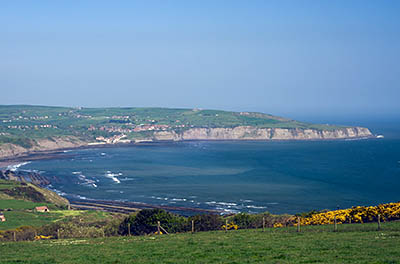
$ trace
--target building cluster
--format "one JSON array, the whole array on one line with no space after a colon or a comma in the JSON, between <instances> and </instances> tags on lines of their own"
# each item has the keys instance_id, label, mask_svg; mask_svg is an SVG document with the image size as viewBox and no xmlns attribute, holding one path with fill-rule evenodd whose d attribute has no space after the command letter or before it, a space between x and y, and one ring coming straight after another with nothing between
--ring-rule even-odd
<instances>
[{"instance_id":1,"label":"building cluster","mask_svg":"<svg viewBox=\"0 0 400 264\"><path fill-rule=\"evenodd\" d=\"M167 125L147 124L141 124L139 125L130 127L112 126L102 126L98 128L92 125L87 129L90 131L96 131L94 130L105 131L111 133L115 132L122 133L140 132L145 131L163 131L167 130L171 128L171 126ZM178 127L178 126L174 126L174 127ZM179 126L180 128L182 125Z\"/></svg>"},{"instance_id":2,"label":"building cluster","mask_svg":"<svg viewBox=\"0 0 400 264\"><path fill-rule=\"evenodd\" d=\"M97 141L108 144L125 143L127 143L132 142L128 139L125 138L128 136L124 135L116 135L108 138L102 137L104 136L96 137L96 139Z\"/></svg>"},{"instance_id":3,"label":"building cluster","mask_svg":"<svg viewBox=\"0 0 400 264\"><path fill-rule=\"evenodd\" d=\"M79 118L92 118L92 116L90 115L85 115L78 114L74 115L74 117Z\"/></svg>"},{"instance_id":4,"label":"building cluster","mask_svg":"<svg viewBox=\"0 0 400 264\"><path fill-rule=\"evenodd\" d=\"M123 116L119 116L115 115L110 118L115 119L121 119L125 120L126 119L130 119L130 116L129 115Z\"/></svg>"},{"instance_id":5,"label":"building cluster","mask_svg":"<svg viewBox=\"0 0 400 264\"><path fill-rule=\"evenodd\" d=\"M154 124L141 124L134 126L136 125L130 124L125 124L127 125L123 127L121 126L104 126L98 127L98 128L92 125L89 126L87 130L90 131L94 131L96 130L103 131L111 133L130 133L134 132L153 131L164 131L176 128L195 127L192 125L179 124L171 126L170 125Z\"/></svg>"},{"instance_id":6,"label":"building cluster","mask_svg":"<svg viewBox=\"0 0 400 264\"><path fill-rule=\"evenodd\" d=\"M18 116L16 117L11 117L11 119L6 119L1 121L4 123L10 123L14 121L27 120L43 120L51 118L48 116L34 116L28 117Z\"/></svg>"},{"instance_id":7,"label":"building cluster","mask_svg":"<svg viewBox=\"0 0 400 264\"><path fill-rule=\"evenodd\" d=\"M143 125L136 126L133 130L134 132L149 131L157 131L161 130L163 131L167 130L171 128L169 125L165 125L149 124L141 124Z\"/></svg>"},{"instance_id":8,"label":"building cluster","mask_svg":"<svg viewBox=\"0 0 400 264\"><path fill-rule=\"evenodd\" d=\"M17 129L22 130L31 129L48 128L53 128L57 129L58 127L55 125L46 124L43 124L39 125L35 125L31 126L25 125L8 125L7 128L10 129Z\"/></svg>"}]
</instances>

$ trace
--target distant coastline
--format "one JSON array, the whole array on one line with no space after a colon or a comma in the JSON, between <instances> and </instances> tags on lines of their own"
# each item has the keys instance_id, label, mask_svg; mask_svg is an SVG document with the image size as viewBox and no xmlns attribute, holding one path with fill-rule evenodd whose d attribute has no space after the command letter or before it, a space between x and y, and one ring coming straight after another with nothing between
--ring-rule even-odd
<instances>
[{"instance_id":1,"label":"distant coastline","mask_svg":"<svg viewBox=\"0 0 400 264\"><path fill-rule=\"evenodd\" d=\"M57 148L49 150L39 150L23 152L16 155L0 157L0 168L5 168L9 166L17 165L26 162L40 160L44 160L68 158L73 156L72 154L68 154L69 151L78 150L88 149L105 148L126 147L130 147L152 145L157 145L168 144L176 142L197 142L195 141L204 142L211 141L240 142L244 141L251 142L269 142L273 141L276 142L283 141L281 142L294 141L324 141L347 140L360 140L373 139L378 138L372 134L369 136L364 136L348 138L332 139L290 139L272 140L250 139L233 140L231 139L202 139L180 140L176 141L172 140L144 141L140 142L120 143L90 144L71 147L61 148Z\"/></svg>"},{"instance_id":2,"label":"distant coastline","mask_svg":"<svg viewBox=\"0 0 400 264\"><path fill-rule=\"evenodd\" d=\"M158 108L82 108L17 105L0 106L1 115L0 120L0 162L18 162L29 158L42 159L49 158L56 153L61 151L80 148L123 146L133 144L145 144L152 143L201 140L211 141L218 140L224 140L241 141L245 140L264 141L303 140L327 140L369 138L374 137L368 128L356 126L346 126L323 124L315 124L294 120L265 113L251 112L235 112L218 110Z\"/></svg>"}]
</instances>

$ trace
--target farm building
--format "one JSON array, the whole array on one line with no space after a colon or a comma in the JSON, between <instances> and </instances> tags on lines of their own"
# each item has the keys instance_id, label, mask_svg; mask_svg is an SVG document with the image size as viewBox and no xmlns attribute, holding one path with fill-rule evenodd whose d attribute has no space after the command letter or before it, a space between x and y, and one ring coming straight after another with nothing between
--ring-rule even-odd
<instances>
[{"instance_id":1,"label":"farm building","mask_svg":"<svg viewBox=\"0 0 400 264\"><path fill-rule=\"evenodd\" d=\"M34 209L38 212L49 212L49 210L47 206L39 206L41 207L37 207Z\"/></svg>"}]
</instances>

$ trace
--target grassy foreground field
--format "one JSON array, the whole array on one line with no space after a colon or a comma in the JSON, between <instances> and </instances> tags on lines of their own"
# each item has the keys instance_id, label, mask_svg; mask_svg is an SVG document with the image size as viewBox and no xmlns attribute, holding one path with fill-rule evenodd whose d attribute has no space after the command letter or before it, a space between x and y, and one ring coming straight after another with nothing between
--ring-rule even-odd
<instances>
[{"instance_id":1,"label":"grassy foreground field","mask_svg":"<svg viewBox=\"0 0 400 264\"><path fill-rule=\"evenodd\" d=\"M0 244L0 263L400 263L400 222L383 223L381 232L376 230L376 224L353 224L339 225L339 232L332 232L332 226L309 226L302 228L302 233L297 233L294 228L283 228L267 229L265 233L260 230L241 230L225 232L221 231L178 234L155 236L121 237L90 239L72 239L26 242L4 242Z\"/></svg>"}]
</instances>

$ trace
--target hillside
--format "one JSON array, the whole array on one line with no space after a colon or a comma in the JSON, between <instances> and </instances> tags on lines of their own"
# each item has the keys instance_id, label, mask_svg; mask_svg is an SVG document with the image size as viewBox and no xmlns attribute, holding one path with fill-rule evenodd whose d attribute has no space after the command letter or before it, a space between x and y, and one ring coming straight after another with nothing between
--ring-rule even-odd
<instances>
[{"instance_id":1,"label":"hillside","mask_svg":"<svg viewBox=\"0 0 400 264\"><path fill-rule=\"evenodd\" d=\"M0 223L0 241L5 239L11 233L16 231L18 239L22 238L20 234L30 230L32 233L35 227L37 233L39 228L62 222L59 220L68 221L74 221L75 218L86 225L95 225L101 222L111 221L115 216L105 212L99 211L68 210L69 206L69 202L64 198L49 190L37 186L33 184L14 181L0 180L0 214L4 214L6 221ZM40 206L46 206L50 211L45 213L36 211L35 208ZM95 226L93 229L97 229Z\"/></svg>"},{"instance_id":2,"label":"hillside","mask_svg":"<svg viewBox=\"0 0 400 264\"><path fill-rule=\"evenodd\" d=\"M366 137L373 136L367 128L311 124L262 113L246 112L234 112L215 110L188 109L152 108L74 108L18 105L0 106L0 158L13 157L27 152L42 151L76 147L99 144L110 144L149 141L177 140L295 140L332 139Z\"/></svg>"},{"instance_id":3,"label":"hillside","mask_svg":"<svg viewBox=\"0 0 400 264\"><path fill-rule=\"evenodd\" d=\"M316 226L304 227L301 233L297 233L295 228L281 228L267 229L265 233L260 230L234 230L226 232L220 231L164 235L158 236L120 237L89 239L70 239L28 242L12 242L2 243L0 247L0 263L17 263L29 261L36 263L161 263L399 263L400 249L400 222L391 222L383 224L383 230L377 232L375 224L351 224L341 225L338 232L332 232L332 226Z\"/></svg>"},{"instance_id":4,"label":"hillside","mask_svg":"<svg viewBox=\"0 0 400 264\"><path fill-rule=\"evenodd\" d=\"M0 180L0 199L4 201L5 200L19 200L36 203L40 203L51 204L57 207L64 208L68 208L69 204L68 200L64 198L49 190L42 188L30 183L25 183L16 181ZM4 209L3 205L0 209Z\"/></svg>"}]
</instances>

